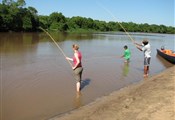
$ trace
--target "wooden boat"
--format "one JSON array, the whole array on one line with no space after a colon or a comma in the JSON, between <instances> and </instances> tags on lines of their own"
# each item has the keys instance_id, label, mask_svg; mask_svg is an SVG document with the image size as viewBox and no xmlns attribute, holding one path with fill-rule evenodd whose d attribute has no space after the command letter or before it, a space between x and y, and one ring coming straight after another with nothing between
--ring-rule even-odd
<instances>
[{"instance_id":1,"label":"wooden boat","mask_svg":"<svg viewBox=\"0 0 175 120\"><path fill-rule=\"evenodd\" d=\"M168 61L174 64L175 64L175 53L174 53L170 50L161 50L157 49L157 54L159 55Z\"/></svg>"}]
</instances>

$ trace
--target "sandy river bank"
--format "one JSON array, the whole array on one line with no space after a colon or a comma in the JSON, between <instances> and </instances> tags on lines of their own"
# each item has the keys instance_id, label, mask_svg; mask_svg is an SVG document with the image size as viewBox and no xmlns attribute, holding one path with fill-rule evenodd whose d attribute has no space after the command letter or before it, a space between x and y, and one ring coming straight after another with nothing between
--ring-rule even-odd
<instances>
[{"instance_id":1,"label":"sandy river bank","mask_svg":"<svg viewBox=\"0 0 175 120\"><path fill-rule=\"evenodd\" d=\"M112 93L108 96L105 96L96 100L96 101L64 115L55 117L49 120L175 120L175 66L172 67L157 75L148 78L134 85L129 86L118 91Z\"/></svg>"}]
</instances>

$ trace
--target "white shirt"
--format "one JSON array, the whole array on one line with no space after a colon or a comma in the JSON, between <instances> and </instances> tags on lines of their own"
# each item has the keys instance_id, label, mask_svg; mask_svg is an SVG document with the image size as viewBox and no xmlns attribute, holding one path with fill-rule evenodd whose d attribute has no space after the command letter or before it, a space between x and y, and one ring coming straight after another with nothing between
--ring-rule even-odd
<instances>
[{"instance_id":1,"label":"white shirt","mask_svg":"<svg viewBox=\"0 0 175 120\"><path fill-rule=\"evenodd\" d=\"M149 42L148 44L142 47L142 51L144 52L144 57L148 57L147 58L151 57L151 48Z\"/></svg>"}]
</instances>

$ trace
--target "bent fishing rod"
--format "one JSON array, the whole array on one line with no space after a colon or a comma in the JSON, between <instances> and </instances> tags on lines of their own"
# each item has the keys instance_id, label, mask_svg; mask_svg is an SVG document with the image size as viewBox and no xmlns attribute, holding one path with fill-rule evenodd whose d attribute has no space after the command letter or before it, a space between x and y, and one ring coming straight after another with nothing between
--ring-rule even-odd
<instances>
[{"instance_id":1,"label":"bent fishing rod","mask_svg":"<svg viewBox=\"0 0 175 120\"><path fill-rule=\"evenodd\" d=\"M111 11L110 11L99 3L97 1L96 3L108 13L112 16L115 21L117 21L118 25L119 23L120 26L124 31L133 43L136 47L135 42L135 41L131 36L122 25L120 22L118 22L116 18L112 13Z\"/></svg>"},{"instance_id":2,"label":"bent fishing rod","mask_svg":"<svg viewBox=\"0 0 175 120\"><path fill-rule=\"evenodd\" d=\"M60 51L61 51L62 55L66 58L67 57L63 50L61 48L54 39L49 33L49 32L46 31L46 30L41 27L38 28L40 29L48 35L55 44ZM70 65L72 68L72 65L69 60L66 59L67 61Z\"/></svg>"}]
</instances>

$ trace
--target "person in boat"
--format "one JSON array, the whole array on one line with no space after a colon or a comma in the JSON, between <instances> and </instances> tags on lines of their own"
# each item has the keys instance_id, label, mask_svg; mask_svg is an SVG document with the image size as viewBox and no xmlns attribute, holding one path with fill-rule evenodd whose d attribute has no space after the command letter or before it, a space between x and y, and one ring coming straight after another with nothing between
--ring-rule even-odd
<instances>
[{"instance_id":1,"label":"person in boat","mask_svg":"<svg viewBox=\"0 0 175 120\"><path fill-rule=\"evenodd\" d=\"M166 49L162 46L160 50L162 51L160 52L162 52L169 55L174 56L174 54L172 50L170 50Z\"/></svg>"},{"instance_id":2,"label":"person in boat","mask_svg":"<svg viewBox=\"0 0 175 120\"><path fill-rule=\"evenodd\" d=\"M82 55L80 51L79 50L79 46L75 44L74 45L73 43L72 48L74 52L74 57L72 58L66 57L67 60L73 61L74 64L72 68L74 73L75 78L77 82L76 83L76 91L79 92L80 92L81 84L82 75L83 69L81 59L82 61Z\"/></svg>"},{"instance_id":3,"label":"person in boat","mask_svg":"<svg viewBox=\"0 0 175 120\"><path fill-rule=\"evenodd\" d=\"M146 39L145 38L142 42L142 44L136 43L135 43L137 48L141 51L145 52L144 53L144 77L148 77L150 63L151 57L151 48L148 40Z\"/></svg>"},{"instance_id":4,"label":"person in boat","mask_svg":"<svg viewBox=\"0 0 175 120\"><path fill-rule=\"evenodd\" d=\"M127 44L126 46L125 44L124 49L124 53L121 57L121 58L125 58L125 63L129 63L131 55L130 49L129 51Z\"/></svg>"},{"instance_id":5,"label":"person in boat","mask_svg":"<svg viewBox=\"0 0 175 120\"><path fill-rule=\"evenodd\" d=\"M166 51L163 45L161 48L161 52L165 53Z\"/></svg>"}]
</instances>

